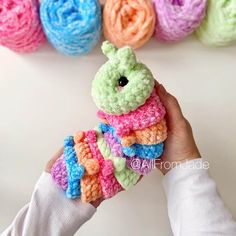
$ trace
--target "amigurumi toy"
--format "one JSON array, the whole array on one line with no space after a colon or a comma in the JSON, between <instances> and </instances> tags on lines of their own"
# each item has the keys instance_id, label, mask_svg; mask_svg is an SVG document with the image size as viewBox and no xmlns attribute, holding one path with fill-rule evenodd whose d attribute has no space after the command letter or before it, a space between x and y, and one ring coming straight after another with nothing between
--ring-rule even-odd
<instances>
[{"instance_id":1,"label":"amigurumi toy","mask_svg":"<svg viewBox=\"0 0 236 236\"><path fill-rule=\"evenodd\" d=\"M133 50L128 46L118 49L112 44L107 41L102 44L103 53L110 59L100 68L96 75L92 85L92 95L97 106L99 108L98 115L101 121L97 127L88 131L79 131L73 136L67 137L64 142L64 153L55 163L51 171L52 176L56 183L66 192L66 196L73 199L80 197L83 202L90 202L100 198L108 199L112 197L120 191L128 189L137 183L141 176L150 172L155 165L155 159L159 158L163 152L164 142L167 137L167 126L164 118L165 114L165 110L158 96L156 91L154 78L150 70L143 64L136 60Z\"/></svg>"}]
</instances>

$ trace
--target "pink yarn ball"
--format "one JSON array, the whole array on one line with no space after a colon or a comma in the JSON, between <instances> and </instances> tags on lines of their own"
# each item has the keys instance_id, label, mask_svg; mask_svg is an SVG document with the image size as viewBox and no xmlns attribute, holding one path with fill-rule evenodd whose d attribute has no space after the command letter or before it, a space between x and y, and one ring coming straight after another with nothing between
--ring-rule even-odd
<instances>
[{"instance_id":1,"label":"pink yarn ball","mask_svg":"<svg viewBox=\"0 0 236 236\"><path fill-rule=\"evenodd\" d=\"M160 40L166 42L173 42L178 41L186 37L194 31L195 31L202 21L205 15L207 0L153 0L157 16L157 19L155 33L156 38Z\"/></svg>"},{"instance_id":2,"label":"pink yarn ball","mask_svg":"<svg viewBox=\"0 0 236 236\"><path fill-rule=\"evenodd\" d=\"M38 0L1 0L0 3L0 44L9 48L17 52L30 52L34 51L45 41L45 37L42 29L40 20L39 15L39 4Z\"/></svg>"}]
</instances>

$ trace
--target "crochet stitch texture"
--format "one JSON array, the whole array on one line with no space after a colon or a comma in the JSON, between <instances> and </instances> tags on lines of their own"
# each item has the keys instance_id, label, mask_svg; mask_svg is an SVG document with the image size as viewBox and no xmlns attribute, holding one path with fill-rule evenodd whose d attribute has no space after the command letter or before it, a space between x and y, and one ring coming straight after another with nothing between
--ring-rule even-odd
<instances>
[{"instance_id":1,"label":"crochet stitch texture","mask_svg":"<svg viewBox=\"0 0 236 236\"><path fill-rule=\"evenodd\" d=\"M208 0L207 15L197 32L198 37L204 44L212 46L222 46L230 44L236 41L236 0Z\"/></svg>"},{"instance_id":2,"label":"crochet stitch texture","mask_svg":"<svg viewBox=\"0 0 236 236\"><path fill-rule=\"evenodd\" d=\"M154 10L152 4L150 0L128 0L130 1L122 0L106 0L103 13L103 30L105 38L113 43L118 47L122 47L128 45L134 48L139 48L149 40L153 34L155 25L156 18Z\"/></svg>"},{"instance_id":3,"label":"crochet stitch texture","mask_svg":"<svg viewBox=\"0 0 236 236\"><path fill-rule=\"evenodd\" d=\"M39 4L38 0L0 0L0 44L9 48L14 51L27 53L32 52L38 49L45 41L45 36L42 29L39 16L38 10Z\"/></svg>"},{"instance_id":4,"label":"crochet stitch texture","mask_svg":"<svg viewBox=\"0 0 236 236\"><path fill-rule=\"evenodd\" d=\"M155 166L155 160L161 156L164 146L164 142L167 136L167 130L166 123L164 118L165 110L157 94L154 84L154 79L149 69L137 60L131 47L125 47L118 49L112 44L108 42L104 42L102 48L104 53L109 59L98 71L93 82L92 89L92 95L100 110L98 114L101 121L100 125L89 131L80 131L66 138L64 144L64 153L62 157L58 159L52 168L51 173L54 180L65 192L68 198L75 198L80 197L83 202L90 202L102 198L106 199L112 197L122 190L128 190L137 183L141 176L149 173ZM107 112L112 110L112 114ZM108 76L114 74L114 77Z\"/></svg>"},{"instance_id":5,"label":"crochet stitch texture","mask_svg":"<svg viewBox=\"0 0 236 236\"><path fill-rule=\"evenodd\" d=\"M205 15L205 11L207 3L207 0L153 0L157 16L157 20L156 24L155 35L160 41L169 42L173 42L178 41L184 38L190 34L195 31L202 21Z\"/></svg>"},{"instance_id":6,"label":"crochet stitch texture","mask_svg":"<svg viewBox=\"0 0 236 236\"><path fill-rule=\"evenodd\" d=\"M60 52L67 55L76 56L86 54L91 51L100 39L101 29L101 8L98 0L76 0L78 1L70 0L59 1L55 0L42 0L40 8L40 14L43 27L47 37L51 44Z\"/></svg>"},{"instance_id":7,"label":"crochet stitch texture","mask_svg":"<svg viewBox=\"0 0 236 236\"><path fill-rule=\"evenodd\" d=\"M99 70L95 76L92 87L92 95L97 106L99 108L106 113L116 115L126 114L134 110L138 107L144 104L146 100L150 95L153 90L154 84L153 76L151 72L144 64L137 62L136 57L134 53L130 47L124 47L118 50L110 42L105 42L102 47L103 52L110 60L102 66ZM129 81L127 85L122 88L118 86L118 81L122 76L127 77Z\"/></svg>"}]
</instances>

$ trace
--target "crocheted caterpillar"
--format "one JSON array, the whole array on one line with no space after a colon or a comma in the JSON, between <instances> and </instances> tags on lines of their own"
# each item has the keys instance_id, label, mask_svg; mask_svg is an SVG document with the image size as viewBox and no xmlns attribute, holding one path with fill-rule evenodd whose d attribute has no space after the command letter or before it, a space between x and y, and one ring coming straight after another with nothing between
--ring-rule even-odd
<instances>
[{"instance_id":1,"label":"crocheted caterpillar","mask_svg":"<svg viewBox=\"0 0 236 236\"><path fill-rule=\"evenodd\" d=\"M236 0L208 0L207 15L199 29L197 30L197 34L199 38L204 44L212 46L222 46L230 44L236 41Z\"/></svg>"},{"instance_id":2,"label":"crocheted caterpillar","mask_svg":"<svg viewBox=\"0 0 236 236\"><path fill-rule=\"evenodd\" d=\"M192 33L199 26L203 19L205 15L205 11L207 3L207 0L153 0L157 16L157 21L156 25L155 34L156 38L161 41L168 42L173 42L178 41L186 37Z\"/></svg>"},{"instance_id":3,"label":"crocheted caterpillar","mask_svg":"<svg viewBox=\"0 0 236 236\"><path fill-rule=\"evenodd\" d=\"M150 0L128 0L130 1L122 0L107 0L104 7L103 16L103 30L105 38L112 42L118 47L128 45L134 48L139 48L149 40L153 34L155 25L155 15L154 10L152 4Z\"/></svg>"},{"instance_id":4,"label":"crocheted caterpillar","mask_svg":"<svg viewBox=\"0 0 236 236\"><path fill-rule=\"evenodd\" d=\"M52 45L54 47L60 52L67 55L77 56L81 55L86 54L91 51L100 39L101 29L101 8L98 0L85 0L87 1L79 0L76 1L72 0L66 0L62 1L54 0L42 0L40 8L40 15L44 30L48 39Z\"/></svg>"},{"instance_id":5,"label":"crocheted caterpillar","mask_svg":"<svg viewBox=\"0 0 236 236\"><path fill-rule=\"evenodd\" d=\"M167 129L165 119L165 110L157 94L155 86L155 81L151 72L145 65L137 61L133 50L128 46L118 49L112 44L107 41L102 44L103 53L110 59L100 68L96 75L92 85L92 95L96 104L99 109L98 116L101 120L100 124L95 128L86 132L82 131L78 132L73 136L67 137L64 142L64 155L58 159L52 168L51 173L54 180L66 193L67 198L73 198L81 197L82 202L90 202L102 197L105 199L110 198L123 189L127 190L137 183L141 175L145 175L149 173L155 165L155 159L159 158L163 152L164 142L167 137Z\"/></svg>"},{"instance_id":6,"label":"crocheted caterpillar","mask_svg":"<svg viewBox=\"0 0 236 236\"><path fill-rule=\"evenodd\" d=\"M41 44L45 41L45 36L42 29L40 21L39 16L38 10L39 4L38 0L1 0L0 3L0 44L9 48L14 51L19 52L32 52L38 49Z\"/></svg>"}]
</instances>

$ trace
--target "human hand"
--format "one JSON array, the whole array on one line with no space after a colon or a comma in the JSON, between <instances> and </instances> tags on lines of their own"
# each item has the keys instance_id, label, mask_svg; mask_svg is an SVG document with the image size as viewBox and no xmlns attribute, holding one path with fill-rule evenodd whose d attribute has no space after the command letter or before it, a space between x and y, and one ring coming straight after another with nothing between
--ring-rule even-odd
<instances>
[{"instance_id":1,"label":"human hand","mask_svg":"<svg viewBox=\"0 0 236 236\"><path fill-rule=\"evenodd\" d=\"M51 173L51 171L52 167L59 157L60 158L62 156L63 152L64 149L62 148L60 148L56 154L50 159L46 165L45 170L45 172L50 173ZM99 206L104 199L102 198L96 200L92 202L89 203L92 205L96 208Z\"/></svg>"},{"instance_id":2,"label":"human hand","mask_svg":"<svg viewBox=\"0 0 236 236\"><path fill-rule=\"evenodd\" d=\"M162 102L166 109L166 117L168 129L168 136L166 142L165 140L165 145L164 152L162 156L158 161L157 166L163 174L166 174L170 169L174 167L179 163L193 159L200 158L200 154L196 145L193 135L191 126L187 119L183 115L181 109L177 100L175 97L168 93L162 85L157 84L157 92Z\"/></svg>"}]
</instances>

